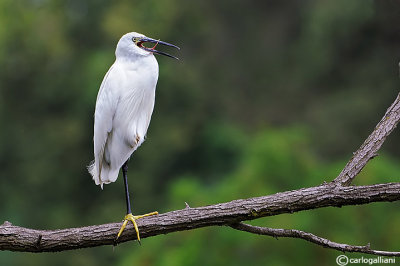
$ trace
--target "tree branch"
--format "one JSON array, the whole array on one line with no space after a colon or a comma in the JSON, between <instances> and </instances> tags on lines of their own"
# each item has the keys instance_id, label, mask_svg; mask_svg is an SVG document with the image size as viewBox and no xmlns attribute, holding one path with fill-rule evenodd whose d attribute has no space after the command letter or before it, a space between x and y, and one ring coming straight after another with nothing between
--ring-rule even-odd
<instances>
[{"instance_id":1,"label":"tree branch","mask_svg":"<svg viewBox=\"0 0 400 266\"><path fill-rule=\"evenodd\" d=\"M307 232L302 231L293 229L276 229L263 227L253 226L241 223L237 223L229 226L238 230L256 234L261 235L266 235L271 236L275 238L282 237L299 238L327 248L335 249L344 252L356 252L376 255L385 256L393 256L400 257L400 252L390 252L386 251L372 250L369 244L365 246L356 246L334 242Z\"/></svg>"},{"instance_id":2,"label":"tree branch","mask_svg":"<svg viewBox=\"0 0 400 266\"><path fill-rule=\"evenodd\" d=\"M389 134L395 129L400 119L400 93L395 100L391 106L390 106L381 120L377 125L374 130L365 141L359 149L355 152L353 156L339 175L333 182L337 184L344 185L349 185L369 161L378 155L378 150L379 150Z\"/></svg>"},{"instance_id":3,"label":"tree branch","mask_svg":"<svg viewBox=\"0 0 400 266\"><path fill-rule=\"evenodd\" d=\"M388 183L378 185L347 187L336 186L331 184L324 184L320 186L279 193L267 196L236 200L230 202L195 208L187 208L137 220L142 238L179 231L215 225L229 225L248 220L269 216L331 206L338 207L349 205L366 204L371 202L390 201L400 200L400 183ZM59 251L113 244L121 223L115 223L84 227L49 231L50 230L36 230L15 226L5 222L0 228L0 250L39 252ZM123 242L136 239L136 234L130 224L117 242Z\"/></svg>"},{"instance_id":4,"label":"tree branch","mask_svg":"<svg viewBox=\"0 0 400 266\"><path fill-rule=\"evenodd\" d=\"M179 231L215 225L227 225L243 229L262 232L268 231L237 224L242 221L256 219L262 217L277 215L330 206L337 207L383 201L387 202L400 200L400 183L392 183L364 186L353 186L347 187L370 159L376 156L378 151L389 134L393 131L400 119L400 95L396 99L372 133L350 160L340 174L333 182L314 187L284 192L262 197L236 200L230 202L196 208L187 207L183 209L145 218L138 220L138 224L142 238ZM35 252L50 252L115 244L115 237L120 227L121 223L115 223L84 227L58 230L37 230L14 226L6 221L0 228L0 250ZM324 246L338 249L342 245L298 230L270 229L276 235L280 232L281 236L294 237L299 237ZM124 242L136 239L133 227L129 225L117 242ZM363 252L373 254L367 247L357 246L347 246L352 248L343 251ZM398 255L397 251L386 255ZM373 252L384 252L379 255L385 255L384 251L375 251Z\"/></svg>"}]
</instances>

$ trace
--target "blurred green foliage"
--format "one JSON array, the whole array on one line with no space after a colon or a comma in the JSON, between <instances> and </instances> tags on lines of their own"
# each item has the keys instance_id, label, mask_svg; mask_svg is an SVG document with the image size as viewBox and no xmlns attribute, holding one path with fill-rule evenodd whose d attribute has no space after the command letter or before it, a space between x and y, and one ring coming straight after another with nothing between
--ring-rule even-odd
<instances>
[{"instance_id":1,"label":"blurred green foliage","mask_svg":"<svg viewBox=\"0 0 400 266\"><path fill-rule=\"evenodd\" d=\"M114 59L114 49L119 37L134 30L181 46L179 62L159 57L160 71L156 104L146 143L134 154L130 163L129 179L135 213L157 210L162 212L183 208L186 201L193 207L317 185L334 178L373 128L398 92L400 5L395 1L338 0L334 1L187 1L177 0L155 1L1 0L0 5L0 120L0 220L27 227L50 229L114 222L122 219L125 210L122 180L101 190L94 185L85 167L92 159L92 139L93 117L96 95L102 79ZM236 265L333 265L339 252L328 250L300 240L261 237L217 226L144 239L142 247L132 242L115 247L102 247L51 254L32 254L0 252L0 265ZM369 243L376 249L398 250L399 222L398 203L376 203L371 205L323 209L260 219L250 223L279 228L294 228L309 231L335 241L361 245ZM356 185L397 181L400 174L399 153L400 139L396 131L386 142L379 157L371 161L356 180Z\"/></svg>"}]
</instances>

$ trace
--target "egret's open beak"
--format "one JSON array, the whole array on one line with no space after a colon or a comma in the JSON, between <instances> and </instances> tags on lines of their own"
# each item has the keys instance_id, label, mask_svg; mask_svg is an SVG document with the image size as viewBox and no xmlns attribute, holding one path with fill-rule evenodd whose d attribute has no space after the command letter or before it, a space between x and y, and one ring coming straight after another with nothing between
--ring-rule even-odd
<instances>
[{"instance_id":1,"label":"egret's open beak","mask_svg":"<svg viewBox=\"0 0 400 266\"><path fill-rule=\"evenodd\" d=\"M176 49L180 50L180 48L179 47L169 43L154 39L145 37L138 40L136 44L141 48L147 51L157 54L163 55L179 60L179 58L164 52L156 50L155 49L158 44L164 45L176 48ZM143 44L145 43L155 43L155 45L151 48L145 47Z\"/></svg>"}]
</instances>

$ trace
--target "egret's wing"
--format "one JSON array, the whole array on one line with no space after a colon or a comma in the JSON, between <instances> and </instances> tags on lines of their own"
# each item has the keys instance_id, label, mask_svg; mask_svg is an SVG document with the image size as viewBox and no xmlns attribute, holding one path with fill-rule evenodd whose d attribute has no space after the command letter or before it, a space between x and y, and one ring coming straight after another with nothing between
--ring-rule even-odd
<instances>
[{"instance_id":1,"label":"egret's wing","mask_svg":"<svg viewBox=\"0 0 400 266\"><path fill-rule=\"evenodd\" d=\"M94 166L95 170L94 172L96 176L93 176L97 184L100 180L101 172L104 156L104 148L108 138L108 136L112 130L113 120L118 105L119 99L118 89L119 75L118 68L113 65L109 70L105 76L102 83L97 97L95 113L94 134L94 151L95 159Z\"/></svg>"}]
</instances>

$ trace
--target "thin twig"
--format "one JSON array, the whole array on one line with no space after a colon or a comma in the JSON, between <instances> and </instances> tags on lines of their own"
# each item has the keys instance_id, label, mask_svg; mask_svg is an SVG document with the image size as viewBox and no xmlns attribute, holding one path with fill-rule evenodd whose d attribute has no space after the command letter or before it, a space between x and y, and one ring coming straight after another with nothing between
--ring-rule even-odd
<instances>
[{"instance_id":1,"label":"thin twig","mask_svg":"<svg viewBox=\"0 0 400 266\"><path fill-rule=\"evenodd\" d=\"M293 229L276 229L264 227L254 226L242 223L228 225L237 230L243 231L255 234L262 235L266 235L271 236L275 238L282 237L299 238L327 248L335 249L344 252L356 252L376 255L385 256L393 256L400 257L400 252L395 252L375 250L371 249L369 244L365 246L357 246L339 243L331 241L325 238L320 237L310 233L299 230Z\"/></svg>"}]
</instances>

